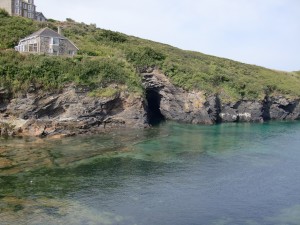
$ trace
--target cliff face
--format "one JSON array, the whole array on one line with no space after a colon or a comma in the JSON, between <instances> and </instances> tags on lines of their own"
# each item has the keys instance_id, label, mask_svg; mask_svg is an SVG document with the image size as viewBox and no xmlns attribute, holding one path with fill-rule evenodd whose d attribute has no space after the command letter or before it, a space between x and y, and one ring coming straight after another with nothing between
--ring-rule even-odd
<instances>
[{"instance_id":1,"label":"cliff face","mask_svg":"<svg viewBox=\"0 0 300 225\"><path fill-rule=\"evenodd\" d=\"M153 69L149 69L141 72L143 83L146 93L145 99L141 97L122 92L113 96L108 98L94 97L89 97L89 91L82 88L77 88L71 85L65 88L59 93L43 93L34 89L30 90L25 94L21 96L12 98L5 90L0 91L0 134L4 135L39 136L68 135L99 132L115 128L122 128L130 127L143 128L162 120L170 120L188 123L199 124L214 124L220 122L261 122L271 120L295 120L300 119L300 99L292 100L281 96L275 97L267 97L262 101L246 101L242 100L228 104L223 104L217 96L207 96L200 91L188 92L173 85L164 74L157 70Z\"/></svg>"},{"instance_id":2,"label":"cliff face","mask_svg":"<svg viewBox=\"0 0 300 225\"><path fill-rule=\"evenodd\" d=\"M147 116L144 109L144 102L142 98L123 93L119 93L109 98L88 97L88 91L83 88L77 88L73 86L68 86L59 93L50 93L44 94L37 91L31 91L22 96L6 100L2 98L0 123L2 123L2 127L1 131L2 135L10 134L15 135L43 136L52 135L69 135L92 132L96 132L118 127L143 127L147 126Z\"/></svg>"},{"instance_id":3,"label":"cliff face","mask_svg":"<svg viewBox=\"0 0 300 225\"><path fill-rule=\"evenodd\" d=\"M214 124L213 113L209 111L209 107L212 107L206 105L206 101L205 97L202 92L187 92L180 88L176 87L169 81L165 75L161 73L157 70L148 70L141 74L142 75L143 85L146 91L146 97L148 101L148 106L152 105L154 100L159 108L162 115L166 120L171 120L183 122L187 123L202 124ZM151 114L151 110L149 111L150 106L148 108L148 115Z\"/></svg>"},{"instance_id":4,"label":"cliff face","mask_svg":"<svg viewBox=\"0 0 300 225\"><path fill-rule=\"evenodd\" d=\"M212 124L220 122L262 122L270 120L295 120L300 119L300 99L292 100L281 96L273 97L268 97L267 95L263 101L250 101L242 100L228 104L223 104L217 96L206 96L201 92L187 92L180 88L178 88L171 84L167 78L157 70L151 70L142 72L143 83L147 93L156 92L159 97L160 107L161 114L168 120L198 124Z\"/></svg>"}]
</instances>

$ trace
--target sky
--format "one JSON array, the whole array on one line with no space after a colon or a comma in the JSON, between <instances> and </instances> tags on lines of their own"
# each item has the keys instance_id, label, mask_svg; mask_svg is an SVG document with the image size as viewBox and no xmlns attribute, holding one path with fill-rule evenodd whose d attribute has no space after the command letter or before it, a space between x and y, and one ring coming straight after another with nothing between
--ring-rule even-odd
<instances>
[{"instance_id":1,"label":"sky","mask_svg":"<svg viewBox=\"0 0 300 225\"><path fill-rule=\"evenodd\" d=\"M227 58L278 70L291 71L300 70L300 0L83 0L34 0L38 11L42 11L46 17L63 21L68 17L80 22L96 24L98 28L103 28L171 45L182 49L196 51L211 55Z\"/></svg>"}]
</instances>

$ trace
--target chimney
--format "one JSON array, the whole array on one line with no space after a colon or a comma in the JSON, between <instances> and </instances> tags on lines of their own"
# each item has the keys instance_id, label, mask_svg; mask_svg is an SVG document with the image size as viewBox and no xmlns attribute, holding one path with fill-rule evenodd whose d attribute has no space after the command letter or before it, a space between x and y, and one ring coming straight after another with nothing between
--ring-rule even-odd
<instances>
[{"instance_id":1,"label":"chimney","mask_svg":"<svg viewBox=\"0 0 300 225\"><path fill-rule=\"evenodd\" d=\"M62 30L62 29L59 25L58 27L58 34L63 35Z\"/></svg>"}]
</instances>

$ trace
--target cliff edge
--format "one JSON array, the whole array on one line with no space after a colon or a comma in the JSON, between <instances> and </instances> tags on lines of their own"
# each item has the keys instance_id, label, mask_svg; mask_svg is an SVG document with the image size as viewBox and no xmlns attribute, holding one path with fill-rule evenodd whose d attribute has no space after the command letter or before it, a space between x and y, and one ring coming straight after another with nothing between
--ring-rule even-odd
<instances>
[{"instance_id":1,"label":"cliff edge","mask_svg":"<svg viewBox=\"0 0 300 225\"><path fill-rule=\"evenodd\" d=\"M262 122L272 120L300 120L300 100L287 98L282 96L273 97L267 96L261 101L240 100L230 103L223 103L218 95L209 95L200 91L187 91L173 85L167 77L159 70L155 68L149 68L140 73L145 91L144 97L123 91L117 92L111 97L94 97L89 95L89 89L85 87L78 87L69 84L58 93L44 93L37 89L32 88L26 94L11 98L3 89L0 93L0 134L15 136L65 136L101 132L118 128L145 128L165 120L196 124L213 124L223 122ZM112 88L118 89L116 85Z\"/></svg>"}]
</instances>

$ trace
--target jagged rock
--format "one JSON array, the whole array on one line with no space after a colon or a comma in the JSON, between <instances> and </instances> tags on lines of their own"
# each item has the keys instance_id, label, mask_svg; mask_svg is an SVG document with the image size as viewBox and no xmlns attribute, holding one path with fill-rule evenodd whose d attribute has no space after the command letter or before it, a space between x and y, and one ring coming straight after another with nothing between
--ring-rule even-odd
<instances>
[{"instance_id":1,"label":"jagged rock","mask_svg":"<svg viewBox=\"0 0 300 225\"><path fill-rule=\"evenodd\" d=\"M164 118L168 120L178 121L183 122L197 124L213 124L214 122L210 116L207 110L206 100L203 92L188 92L180 88L176 87L171 83L167 77L158 70L154 69L149 73L142 73L142 78L144 87L148 95L157 95L156 97L159 105L159 109ZM148 105L153 103L149 101L148 97Z\"/></svg>"},{"instance_id":2,"label":"jagged rock","mask_svg":"<svg viewBox=\"0 0 300 225\"><path fill-rule=\"evenodd\" d=\"M205 104L206 110L209 115L211 120L215 122L221 122L220 111L221 113L221 103L219 97L215 95L216 96L209 96Z\"/></svg>"},{"instance_id":3,"label":"jagged rock","mask_svg":"<svg viewBox=\"0 0 300 225\"><path fill-rule=\"evenodd\" d=\"M300 114L299 100L292 100L279 96L280 97L275 97L270 99L270 106L269 111L270 119L273 120L283 120L287 119L291 120L295 120L300 118L299 116Z\"/></svg>"},{"instance_id":4,"label":"jagged rock","mask_svg":"<svg viewBox=\"0 0 300 225\"><path fill-rule=\"evenodd\" d=\"M298 100L299 101L295 101L294 105L294 109L293 112L288 115L287 119L298 120L300 119L300 101Z\"/></svg>"},{"instance_id":5,"label":"jagged rock","mask_svg":"<svg viewBox=\"0 0 300 225\"><path fill-rule=\"evenodd\" d=\"M220 114L221 122L237 122L239 118L238 119L238 114L236 109L232 108L230 105L227 105L223 106L221 111Z\"/></svg>"},{"instance_id":6,"label":"jagged rock","mask_svg":"<svg viewBox=\"0 0 300 225\"><path fill-rule=\"evenodd\" d=\"M253 101L239 101L235 106L237 110L238 117L238 121L243 122L263 122L263 105L261 102Z\"/></svg>"},{"instance_id":7,"label":"jagged rock","mask_svg":"<svg viewBox=\"0 0 300 225\"><path fill-rule=\"evenodd\" d=\"M26 95L11 99L4 113L10 116L6 118L0 113L0 121L4 121L9 123L19 121L24 121L16 127L15 133L22 131L22 135L37 136L44 137L42 136L76 133L83 133L92 130L96 132L112 127L143 127L147 126L147 117L143 101L140 96L134 96L123 93L107 98L88 97L88 89L80 89L70 86L58 93L46 93L32 92Z\"/></svg>"},{"instance_id":8,"label":"jagged rock","mask_svg":"<svg viewBox=\"0 0 300 225\"><path fill-rule=\"evenodd\" d=\"M21 135L38 136L42 137L46 136L59 137L68 136L76 134L91 133L122 127L136 127L140 128L147 127L152 117L159 117L159 119L163 119L196 124L212 124L220 122L260 122L270 120L295 120L300 119L300 99L290 99L284 96L272 97L267 96L263 101L253 101L241 100L227 104L223 104L217 95L206 96L206 94L200 91L187 91L173 85L168 78L155 67L140 69L143 85L146 91L146 98L122 91L118 94L107 98L101 97L90 97L88 94L90 90L89 87L76 87L72 85L67 86L59 92L51 93L44 93L37 87L30 87L27 93L17 96L13 98L7 90L0 89L0 123L9 124L9 126L0 127L0 135L10 136ZM116 84L111 88L118 88Z\"/></svg>"}]
</instances>

